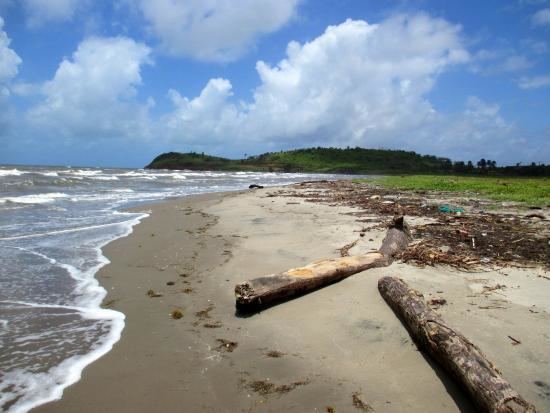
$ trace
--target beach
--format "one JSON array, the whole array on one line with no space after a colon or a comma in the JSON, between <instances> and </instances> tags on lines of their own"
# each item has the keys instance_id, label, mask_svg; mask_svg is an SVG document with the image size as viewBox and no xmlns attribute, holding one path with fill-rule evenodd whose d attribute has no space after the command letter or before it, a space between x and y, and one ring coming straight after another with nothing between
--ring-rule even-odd
<instances>
[{"instance_id":1,"label":"beach","mask_svg":"<svg viewBox=\"0 0 550 413\"><path fill-rule=\"evenodd\" d=\"M95 275L108 294L103 304L126 315L123 334L111 351L85 369L80 381L66 389L61 400L38 407L31 412L148 412L152 411L251 412L338 412L371 411L465 412L476 411L467 397L434 362L418 350L406 329L379 294L376 281L384 275L398 275L429 298L443 297L447 303L436 310L482 350L518 392L544 412L550 412L550 278L543 268L504 268L472 273L439 266L421 268L398 261L387 267L370 269L325 288L247 316L235 312L234 285L244 280L301 266L316 260L340 256L339 248L358 240L348 253L354 255L378 249L386 231L380 228L368 229L361 238L354 207L307 202L307 198L278 196L276 187L256 190L186 197L136 209L149 214L127 237L117 239L102 249L111 262ZM182 318L172 318L173 310L181 311Z\"/></svg>"}]
</instances>

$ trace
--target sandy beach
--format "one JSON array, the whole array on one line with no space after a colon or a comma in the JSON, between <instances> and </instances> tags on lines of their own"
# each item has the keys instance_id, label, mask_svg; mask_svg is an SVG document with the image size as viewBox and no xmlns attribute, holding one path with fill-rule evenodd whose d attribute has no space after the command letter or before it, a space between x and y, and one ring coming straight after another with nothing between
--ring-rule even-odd
<instances>
[{"instance_id":1,"label":"sandy beach","mask_svg":"<svg viewBox=\"0 0 550 413\"><path fill-rule=\"evenodd\" d=\"M542 267L497 269L478 272L466 272L440 266L422 268L397 261L387 268L370 269L328 287L246 317L235 313L234 285L240 281L305 265L315 260L339 256L339 248L358 239L350 252L351 256L379 248L385 230L373 227L361 238L353 207L306 202L306 198L275 197L276 187L251 191L189 197L139 209L151 213L129 236L110 243L103 252L112 261L96 275L108 292L104 305L126 314L126 327L112 351L85 369L81 381L66 389L61 400L35 408L32 413L113 412L343 412L366 411L389 412L472 412L476 410L466 396L435 363L419 352L405 328L379 294L376 281L383 275L399 276L430 298L444 298L448 303L437 310L444 318L484 351L521 395L537 406L539 412L550 412L550 280ZM184 316L175 320L169 314L178 309Z\"/></svg>"}]
</instances>

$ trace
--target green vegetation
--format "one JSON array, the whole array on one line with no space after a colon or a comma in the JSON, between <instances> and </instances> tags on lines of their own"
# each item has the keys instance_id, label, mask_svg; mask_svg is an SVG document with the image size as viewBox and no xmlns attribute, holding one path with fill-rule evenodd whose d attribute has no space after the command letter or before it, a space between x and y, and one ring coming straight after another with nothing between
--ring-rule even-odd
<instances>
[{"instance_id":1,"label":"green vegetation","mask_svg":"<svg viewBox=\"0 0 550 413\"><path fill-rule=\"evenodd\" d=\"M302 172L366 174L366 173L441 172L450 171L452 163L449 159L398 150L380 150L357 148L340 149L334 148L313 148L267 153L238 160L234 160L195 153L180 153L172 152L163 154L154 159L146 168L157 169L221 170Z\"/></svg>"},{"instance_id":2,"label":"green vegetation","mask_svg":"<svg viewBox=\"0 0 550 413\"><path fill-rule=\"evenodd\" d=\"M498 177L476 177L454 176L414 175L408 176L389 176L376 179L375 182L385 187L410 190L430 190L456 192L471 193L500 201L512 201L541 206L550 205L550 178L520 178Z\"/></svg>"},{"instance_id":3,"label":"green vegetation","mask_svg":"<svg viewBox=\"0 0 550 413\"><path fill-rule=\"evenodd\" d=\"M318 148L302 149L267 153L236 160L195 153L184 153L170 152L157 156L146 168L152 169L250 171L291 172L340 173L357 174L401 174L405 173L428 174L449 174L491 176L499 175L514 176L550 176L550 165L538 164L497 167L495 161L482 159L476 163L459 161L453 163L450 159L428 155L420 155L412 151L367 149L357 147L344 149L316 147Z\"/></svg>"}]
</instances>

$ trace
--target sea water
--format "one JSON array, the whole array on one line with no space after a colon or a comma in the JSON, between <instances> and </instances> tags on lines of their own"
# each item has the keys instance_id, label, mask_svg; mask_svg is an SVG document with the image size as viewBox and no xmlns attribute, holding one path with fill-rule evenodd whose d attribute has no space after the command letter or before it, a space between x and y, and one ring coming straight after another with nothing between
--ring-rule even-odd
<instances>
[{"instance_id":1,"label":"sea water","mask_svg":"<svg viewBox=\"0 0 550 413\"><path fill-rule=\"evenodd\" d=\"M337 178L329 175L234 172L212 172L108 169L101 168L39 167L0 166L0 412L23 413L40 404L60 398L64 388L79 380L83 369L110 350L121 334L124 327L125 314L100 307L106 293L94 276L108 261L100 249L112 240L128 235L147 214L124 211L129 207L194 194L245 189L252 183L270 186L309 180Z\"/></svg>"}]
</instances>

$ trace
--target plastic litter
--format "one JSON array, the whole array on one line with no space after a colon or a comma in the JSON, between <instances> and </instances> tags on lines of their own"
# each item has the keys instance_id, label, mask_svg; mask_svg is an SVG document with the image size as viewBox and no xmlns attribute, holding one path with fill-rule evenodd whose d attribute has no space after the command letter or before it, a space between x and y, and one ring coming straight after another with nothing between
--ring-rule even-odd
<instances>
[{"instance_id":1,"label":"plastic litter","mask_svg":"<svg viewBox=\"0 0 550 413\"><path fill-rule=\"evenodd\" d=\"M455 213L460 214L464 212L464 210L463 208L451 205L446 204L444 205L439 206L439 212L446 213Z\"/></svg>"}]
</instances>

